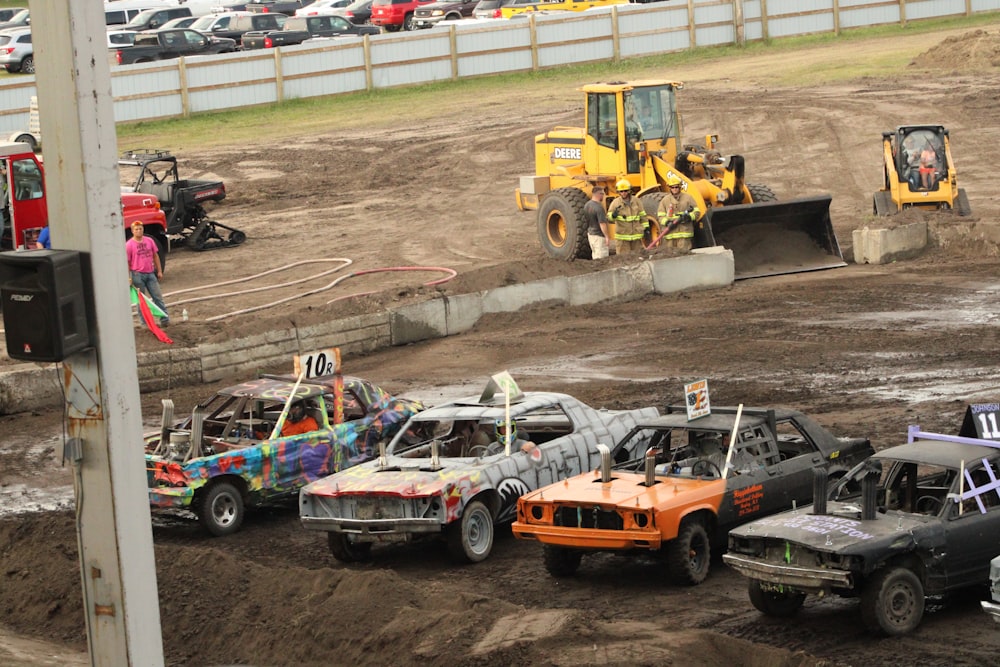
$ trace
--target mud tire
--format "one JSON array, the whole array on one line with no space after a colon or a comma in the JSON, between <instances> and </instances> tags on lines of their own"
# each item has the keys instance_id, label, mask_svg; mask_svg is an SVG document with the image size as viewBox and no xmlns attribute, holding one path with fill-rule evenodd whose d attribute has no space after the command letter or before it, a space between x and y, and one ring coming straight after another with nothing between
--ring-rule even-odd
<instances>
[{"instance_id":1,"label":"mud tire","mask_svg":"<svg viewBox=\"0 0 1000 667\"><path fill-rule=\"evenodd\" d=\"M344 563L350 563L365 562L371 560L371 552L372 544L369 542L355 542L347 535L343 533L328 532L328 547L335 559Z\"/></svg>"},{"instance_id":2,"label":"mud tire","mask_svg":"<svg viewBox=\"0 0 1000 667\"><path fill-rule=\"evenodd\" d=\"M802 606L806 597L804 593L780 593L764 590L758 580L750 580L748 587L748 593L750 601L755 608L766 615L779 618L792 617Z\"/></svg>"},{"instance_id":3,"label":"mud tire","mask_svg":"<svg viewBox=\"0 0 1000 667\"><path fill-rule=\"evenodd\" d=\"M711 548L708 534L702 522L697 520L685 520L681 525L677 537L666 545L665 552L670 581L677 585L691 586L699 584L706 578L709 570L711 557Z\"/></svg>"},{"instance_id":4,"label":"mud tire","mask_svg":"<svg viewBox=\"0 0 1000 667\"><path fill-rule=\"evenodd\" d=\"M477 563L486 559L490 554L494 540L493 518L488 508L480 501L472 501L465 507L461 519L448 527L447 536L449 552L456 561L468 563Z\"/></svg>"},{"instance_id":5,"label":"mud tire","mask_svg":"<svg viewBox=\"0 0 1000 667\"><path fill-rule=\"evenodd\" d=\"M578 569L582 559L582 550L559 547L550 545L543 545L543 562L548 573L554 577L562 578L569 577L575 574Z\"/></svg>"},{"instance_id":6,"label":"mud tire","mask_svg":"<svg viewBox=\"0 0 1000 667\"><path fill-rule=\"evenodd\" d=\"M769 186L758 184L747 184L747 187L750 192L753 203L757 203L777 201L779 200Z\"/></svg>"},{"instance_id":7,"label":"mud tire","mask_svg":"<svg viewBox=\"0 0 1000 667\"><path fill-rule=\"evenodd\" d=\"M216 481L206 490L199 503L196 512L200 522L212 536L221 537L236 533L242 525L245 515L245 508L242 495L237 487L233 483L226 481Z\"/></svg>"},{"instance_id":8,"label":"mud tire","mask_svg":"<svg viewBox=\"0 0 1000 667\"><path fill-rule=\"evenodd\" d=\"M578 258L590 259L591 255L583 209L588 199L584 192L576 188L567 187L558 189L543 196L538 209L537 228L540 242L544 250L553 258L570 261Z\"/></svg>"},{"instance_id":9,"label":"mud tire","mask_svg":"<svg viewBox=\"0 0 1000 667\"><path fill-rule=\"evenodd\" d=\"M886 636L899 636L907 634L915 630L921 621L925 604L924 591L918 576L907 568L898 566L889 566L875 573L865 586L861 596L861 613L864 624L873 633Z\"/></svg>"}]
</instances>

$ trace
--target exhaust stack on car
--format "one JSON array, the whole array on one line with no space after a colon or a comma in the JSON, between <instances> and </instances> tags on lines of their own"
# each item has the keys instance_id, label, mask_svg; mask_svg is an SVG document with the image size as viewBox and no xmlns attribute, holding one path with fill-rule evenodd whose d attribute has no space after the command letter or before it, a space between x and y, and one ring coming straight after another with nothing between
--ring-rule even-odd
<instances>
[{"instance_id":1,"label":"exhaust stack on car","mask_svg":"<svg viewBox=\"0 0 1000 667\"><path fill-rule=\"evenodd\" d=\"M650 487L656 484L655 473L655 468L656 448L650 447L645 454L645 486Z\"/></svg>"},{"instance_id":2,"label":"exhaust stack on car","mask_svg":"<svg viewBox=\"0 0 1000 667\"><path fill-rule=\"evenodd\" d=\"M597 448L601 458L600 468L601 480L602 483L606 483L611 481L611 455L610 448L606 445L598 443Z\"/></svg>"},{"instance_id":3,"label":"exhaust stack on car","mask_svg":"<svg viewBox=\"0 0 1000 667\"><path fill-rule=\"evenodd\" d=\"M827 513L827 473L825 468L818 467L813 469L813 515L823 515Z\"/></svg>"}]
</instances>

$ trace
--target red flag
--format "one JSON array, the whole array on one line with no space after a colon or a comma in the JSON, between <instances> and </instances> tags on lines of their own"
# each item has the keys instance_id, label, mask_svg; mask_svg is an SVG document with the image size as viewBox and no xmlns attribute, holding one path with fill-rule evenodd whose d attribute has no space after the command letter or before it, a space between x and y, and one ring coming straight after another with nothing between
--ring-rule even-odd
<instances>
[{"instance_id":1,"label":"red flag","mask_svg":"<svg viewBox=\"0 0 1000 667\"><path fill-rule=\"evenodd\" d=\"M174 343L156 323L155 319L150 310L144 295L133 285L131 289L137 293L138 299L137 298L140 314L152 333L162 342L168 344Z\"/></svg>"}]
</instances>

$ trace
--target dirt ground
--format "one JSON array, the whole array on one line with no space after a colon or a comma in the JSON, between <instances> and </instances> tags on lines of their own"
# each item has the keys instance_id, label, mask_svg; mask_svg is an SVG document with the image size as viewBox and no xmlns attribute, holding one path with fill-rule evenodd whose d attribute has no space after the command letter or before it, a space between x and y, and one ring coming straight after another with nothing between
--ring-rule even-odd
<instances>
[{"instance_id":1,"label":"dirt ground","mask_svg":"<svg viewBox=\"0 0 1000 667\"><path fill-rule=\"evenodd\" d=\"M782 198L830 192L835 231L849 259L852 230L871 224L871 196L881 183L880 133L901 124L935 122L950 128L960 185L968 190L972 217L907 213L889 224L926 218L932 228L932 246L914 260L736 282L733 287L571 309L544 307L484 320L469 334L345 359L346 370L430 403L477 390L489 374L508 368L524 388L566 391L599 408L678 403L685 382L708 377L713 404L786 405L804 410L839 435L868 435L878 449L902 441L908 424L953 433L968 403L997 401L999 202L989 162L976 152L1000 144L1000 32L990 29L883 38L690 66L682 75L686 139L718 131L724 152L745 154L751 181L766 183ZM167 664L338 665L414 664L437 665L875 665L905 662L939 665L996 665L1000 636L978 607L984 589L933 602L921 628L908 638L874 640L863 630L854 600L810 600L793 620L764 618L750 607L742 580L718 561L702 586L680 589L666 583L660 562L650 557L588 556L576 577L557 581L543 571L539 549L502 531L490 560L457 568L437 542L375 548L373 563L345 567L332 559L320 534L301 529L294 507L252 514L240 534L211 540L190 520L156 518L154 533L163 635ZM410 131L384 129L303 137L291 142L180 155L187 177L223 177L231 196L214 211L218 219L246 231L250 240L239 248L197 254L181 249L169 255L165 292L207 285L227 294L224 300L188 302L191 322L179 322L180 294L168 298L175 324L167 330L178 345L382 307L440 290L454 294L538 277L590 271L626 260L559 262L546 258L537 243L533 215L515 211L511 189L532 167L532 136L554 125L579 124L577 92L568 89L521 101L517 127L485 101L470 101L466 122L449 115ZM54 462L53 446L61 434L59 413L0 416L0 627L0 663L34 665L80 662L85 639L68 473ZM810 86L775 85L785 68L873 59L903 43L913 52L906 75ZM236 295L226 281L303 259L352 259L349 268L271 293ZM445 275L434 271L360 275L316 296L303 293L352 271L415 266L451 268L459 275L440 286L420 286ZM334 267L300 264L248 285L302 278ZM178 406L192 405L216 387L181 387L169 393ZM206 321L296 293L294 304ZM143 413L152 425L163 393L142 396ZM138 332L138 349L155 349L162 344ZM27 640L51 642L41 653Z\"/></svg>"}]
</instances>

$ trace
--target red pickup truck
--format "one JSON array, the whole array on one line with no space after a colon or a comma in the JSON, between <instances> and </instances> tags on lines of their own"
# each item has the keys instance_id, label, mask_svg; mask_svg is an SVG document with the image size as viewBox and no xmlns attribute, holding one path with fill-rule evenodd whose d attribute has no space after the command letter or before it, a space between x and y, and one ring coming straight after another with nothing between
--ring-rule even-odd
<instances>
[{"instance_id":1,"label":"red pickup truck","mask_svg":"<svg viewBox=\"0 0 1000 667\"><path fill-rule=\"evenodd\" d=\"M409 31L415 29L414 16L416 8L429 4L435 0L374 0L372 5L371 24L382 27L389 32L394 32L401 29Z\"/></svg>"}]
</instances>

